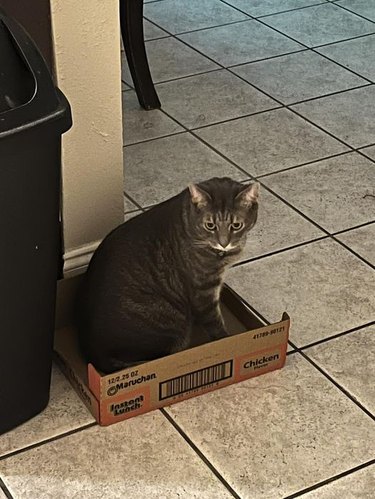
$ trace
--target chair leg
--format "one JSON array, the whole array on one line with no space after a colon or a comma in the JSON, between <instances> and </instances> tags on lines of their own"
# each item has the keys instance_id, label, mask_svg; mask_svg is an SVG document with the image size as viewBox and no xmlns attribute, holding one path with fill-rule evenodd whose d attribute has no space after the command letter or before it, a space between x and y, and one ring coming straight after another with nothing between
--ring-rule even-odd
<instances>
[{"instance_id":1,"label":"chair leg","mask_svg":"<svg viewBox=\"0 0 375 499\"><path fill-rule=\"evenodd\" d=\"M144 43L143 20L143 0L120 0L120 14L121 32L126 55L129 67L139 102L144 109L149 110L162 107L154 87L149 67Z\"/></svg>"}]
</instances>

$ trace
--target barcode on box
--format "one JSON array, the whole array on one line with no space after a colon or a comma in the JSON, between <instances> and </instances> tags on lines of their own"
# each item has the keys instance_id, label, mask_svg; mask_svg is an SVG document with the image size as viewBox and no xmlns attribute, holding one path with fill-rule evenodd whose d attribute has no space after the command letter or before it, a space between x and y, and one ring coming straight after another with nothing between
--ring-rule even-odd
<instances>
[{"instance_id":1,"label":"barcode on box","mask_svg":"<svg viewBox=\"0 0 375 499\"><path fill-rule=\"evenodd\" d=\"M164 400L171 397L182 394L191 390L203 387L210 384L230 378L232 376L233 366L233 361L229 360L224 362L183 375L170 379L159 384L159 400Z\"/></svg>"}]
</instances>

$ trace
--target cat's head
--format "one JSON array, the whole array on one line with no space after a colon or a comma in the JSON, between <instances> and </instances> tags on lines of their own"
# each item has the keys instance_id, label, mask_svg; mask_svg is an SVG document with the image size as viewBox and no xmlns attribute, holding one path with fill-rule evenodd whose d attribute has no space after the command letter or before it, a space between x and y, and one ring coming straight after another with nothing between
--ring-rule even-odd
<instances>
[{"instance_id":1,"label":"cat's head","mask_svg":"<svg viewBox=\"0 0 375 499\"><path fill-rule=\"evenodd\" d=\"M200 247L205 247L220 255L236 253L246 244L246 236L256 223L258 210L259 183L253 183L247 186L229 178L213 178L202 183L189 185L191 216L190 221L193 230L194 244Z\"/></svg>"}]
</instances>

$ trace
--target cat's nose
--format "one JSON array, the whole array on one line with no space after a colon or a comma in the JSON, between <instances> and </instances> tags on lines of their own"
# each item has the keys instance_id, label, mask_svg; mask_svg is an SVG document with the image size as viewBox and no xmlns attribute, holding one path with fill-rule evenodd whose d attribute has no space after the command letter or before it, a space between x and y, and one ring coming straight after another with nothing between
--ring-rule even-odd
<instances>
[{"instance_id":1,"label":"cat's nose","mask_svg":"<svg viewBox=\"0 0 375 499\"><path fill-rule=\"evenodd\" d=\"M220 245L223 249L224 250L229 244L229 238L227 234L219 234L218 241Z\"/></svg>"}]
</instances>

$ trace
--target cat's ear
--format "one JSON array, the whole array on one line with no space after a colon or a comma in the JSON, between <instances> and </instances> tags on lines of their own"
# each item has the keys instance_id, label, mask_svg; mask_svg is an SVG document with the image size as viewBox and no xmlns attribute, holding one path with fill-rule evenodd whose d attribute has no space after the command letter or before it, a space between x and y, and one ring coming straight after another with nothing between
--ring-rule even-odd
<instances>
[{"instance_id":1,"label":"cat's ear","mask_svg":"<svg viewBox=\"0 0 375 499\"><path fill-rule=\"evenodd\" d=\"M258 201L260 185L258 182L256 182L249 185L236 196L236 201L237 201L242 205L246 207L249 207L255 203L259 202Z\"/></svg>"},{"instance_id":2,"label":"cat's ear","mask_svg":"<svg viewBox=\"0 0 375 499\"><path fill-rule=\"evenodd\" d=\"M207 205L211 199L211 196L205 191L197 185L195 184L189 184L188 188L190 193L192 203L196 205L199 209Z\"/></svg>"}]
</instances>

